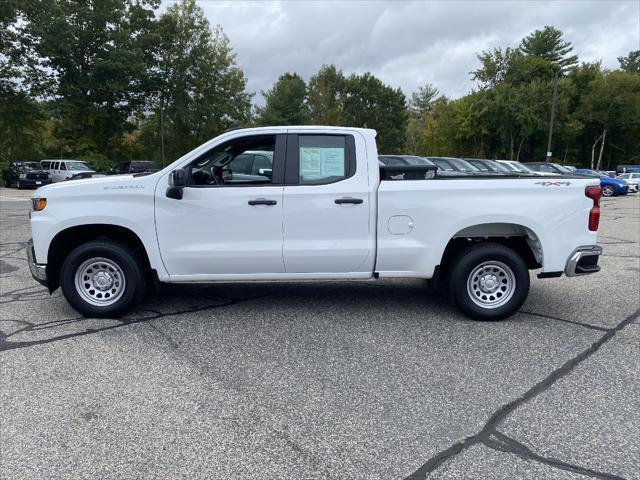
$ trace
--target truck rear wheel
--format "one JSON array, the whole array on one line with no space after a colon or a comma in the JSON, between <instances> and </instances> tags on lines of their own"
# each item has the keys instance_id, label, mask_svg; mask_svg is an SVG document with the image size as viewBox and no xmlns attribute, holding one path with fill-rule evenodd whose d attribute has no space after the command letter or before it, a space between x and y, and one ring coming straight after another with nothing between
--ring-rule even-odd
<instances>
[{"instance_id":1,"label":"truck rear wheel","mask_svg":"<svg viewBox=\"0 0 640 480\"><path fill-rule=\"evenodd\" d=\"M60 274L60 285L65 298L72 307L85 316L92 317L113 318L123 315L141 301L145 291L145 280L144 269L138 255L125 244L106 240L96 240L81 245L72 251L63 262Z\"/></svg>"},{"instance_id":2,"label":"truck rear wheel","mask_svg":"<svg viewBox=\"0 0 640 480\"><path fill-rule=\"evenodd\" d=\"M483 321L496 321L504 319L510 316L520 308L526 299L529 291L529 273L523 258L513 250L497 243L480 243L462 252L454 261L449 279L449 295L453 303L472 319Z\"/></svg>"}]
</instances>

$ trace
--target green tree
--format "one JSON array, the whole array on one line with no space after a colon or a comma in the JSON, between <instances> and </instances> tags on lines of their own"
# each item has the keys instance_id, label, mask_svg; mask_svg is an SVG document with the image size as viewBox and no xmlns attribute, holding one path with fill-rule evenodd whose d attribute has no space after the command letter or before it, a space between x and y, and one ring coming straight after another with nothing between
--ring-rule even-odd
<instances>
[{"instance_id":1,"label":"green tree","mask_svg":"<svg viewBox=\"0 0 640 480\"><path fill-rule=\"evenodd\" d=\"M0 166L4 167L7 163L13 160L33 160L39 158L40 152L37 136L42 113L38 104L31 96L30 84L28 80L29 62L28 49L20 32L20 25L24 20L20 7L22 2L15 0L6 0L0 3Z\"/></svg>"},{"instance_id":2,"label":"green tree","mask_svg":"<svg viewBox=\"0 0 640 480\"><path fill-rule=\"evenodd\" d=\"M231 124L245 122L249 119L251 95L246 92L246 82L243 72L237 65L227 37L219 26L212 30L202 10L194 0L183 0L170 6L160 18L158 29L159 43L153 79L155 92L152 105L154 114L146 119L141 137L161 161L175 159L204 142L221 133Z\"/></svg>"},{"instance_id":3,"label":"green tree","mask_svg":"<svg viewBox=\"0 0 640 480\"><path fill-rule=\"evenodd\" d=\"M262 92L266 101L265 107L258 109L258 123L262 125L300 125L309 123L309 109L307 103L307 87L303 79L296 73L286 73L279 77L270 91Z\"/></svg>"},{"instance_id":4,"label":"green tree","mask_svg":"<svg viewBox=\"0 0 640 480\"><path fill-rule=\"evenodd\" d=\"M409 112L406 136L406 152L417 155L421 148L422 138L428 121L433 112L434 104L439 92L437 88L431 84L427 84L418 88L418 91L412 93L411 100L409 104Z\"/></svg>"},{"instance_id":5,"label":"green tree","mask_svg":"<svg viewBox=\"0 0 640 480\"><path fill-rule=\"evenodd\" d=\"M71 2L56 0L26 0L22 5L24 21L19 28L25 46L32 49L37 58L32 60L31 85L42 95L53 99L53 116L56 120L55 134L66 141L71 155L108 155L113 142L121 135L135 127L127 118L143 110L150 87L148 72L153 64L155 16L153 11L159 4L158 0L103 0L99 2Z\"/></svg>"},{"instance_id":6,"label":"green tree","mask_svg":"<svg viewBox=\"0 0 640 480\"><path fill-rule=\"evenodd\" d=\"M559 67L562 71L566 71L573 67L577 64L578 58L576 55L570 55L573 50L571 43L563 40L563 33L558 29L552 26L546 26L541 30L537 30L532 33L523 39L520 45L519 50L527 56L542 58Z\"/></svg>"},{"instance_id":7,"label":"green tree","mask_svg":"<svg viewBox=\"0 0 640 480\"><path fill-rule=\"evenodd\" d=\"M308 96L307 101L309 108L310 123L322 125L343 125L343 113L346 94L347 80L341 70L336 69L335 65L324 65L319 72L311 77L308 84Z\"/></svg>"},{"instance_id":8,"label":"green tree","mask_svg":"<svg viewBox=\"0 0 640 480\"><path fill-rule=\"evenodd\" d=\"M583 98L580 106L576 114L585 126L586 139L591 147L591 162L592 168L602 169L605 152L614 152L622 159L638 158L638 152L640 148L640 76L621 71L601 72L590 82L588 92Z\"/></svg>"},{"instance_id":9,"label":"green tree","mask_svg":"<svg viewBox=\"0 0 640 480\"><path fill-rule=\"evenodd\" d=\"M409 106L410 111L416 116L424 117L430 115L432 112L434 103L439 93L438 89L431 84L427 84L418 88L418 91L412 93L411 99Z\"/></svg>"},{"instance_id":10,"label":"green tree","mask_svg":"<svg viewBox=\"0 0 640 480\"><path fill-rule=\"evenodd\" d=\"M620 64L620 69L626 72L640 74L640 50L631 51L626 57L617 57Z\"/></svg>"},{"instance_id":11,"label":"green tree","mask_svg":"<svg viewBox=\"0 0 640 480\"><path fill-rule=\"evenodd\" d=\"M377 140L378 148L381 153L394 153L401 152L404 145L407 122L406 98L400 89L396 89L384 84L369 72L362 75L351 75L347 82L347 95L344 108L344 117L345 125L357 127L371 128L377 130Z\"/></svg>"}]
</instances>

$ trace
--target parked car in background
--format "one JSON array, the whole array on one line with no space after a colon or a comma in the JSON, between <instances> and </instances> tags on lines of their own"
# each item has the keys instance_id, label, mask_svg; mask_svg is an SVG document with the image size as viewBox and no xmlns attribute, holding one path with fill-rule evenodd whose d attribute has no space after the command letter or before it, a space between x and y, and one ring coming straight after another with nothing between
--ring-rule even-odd
<instances>
[{"instance_id":1,"label":"parked car in background","mask_svg":"<svg viewBox=\"0 0 640 480\"><path fill-rule=\"evenodd\" d=\"M580 175L599 178L603 196L608 197L620 195L626 195L629 191L629 186L626 181L612 178L602 172L589 169L577 169L576 173Z\"/></svg>"},{"instance_id":2,"label":"parked car in background","mask_svg":"<svg viewBox=\"0 0 640 480\"><path fill-rule=\"evenodd\" d=\"M447 172L454 172L465 175L487 175L485 173L465 160L453 157L424 157L436 164L438 168L438 175L440 171Z\"/></svg>"},{"instance_id":3,"label":"parked car in background","mask_svg":"<svg viewBox=\"0 0 640 480\"><path fill-rule=\"evenodd\" d=\"M508 168L515 172L526 174L530 174L538 176L546 176L555 175L552 173L535 171L523 164L517 161L509 160L496 160L499 164L503 165Z\"/></svg>"},{"instance_id":4,"label":"parked car in background","mask_svg":"<svg viewBox=\"0 0 640 480\"><path fill-rule=\"evenodd\" d=\"M383 166L388 166L392 167L399 166L437 166L434 162L426 158L412 155L379 155L378 159ZM436 175L441 177L445 177L454 175L459 176L459 172L452 170L450 171L437 168Z\"/></svg>"},{"instance_id":5,"label":"parked car in background","mask_svg":"<svg viewBox=\"0 0 640 480\"><path fill-rule=\"evenodd\" d=\"M640 188L640 173L624 173L614 178L626 181L629 186L629 191L639 192Z\"/></svg>"},{"instance_id":6,"label":"parked car in background","mask_svg":"<svg viewBox=\"0 0 640 480\"><path fill-rule=\"evenodd\" d=\"M411 155L379 155L378 158L385 166L391 166L414 165L434 165L434 163L427 159L422 157Z\"/></svg>"},{"instance_id":7,"label":"parked car in background","mask_svg":"<svg viewBox=\"0 0 640 480\"><path fill-rule=\"evenodd\" d=\"M493 160L483 159L477 159L465 158L465 160L470 163L476 167L481 171L489 173L498 174L508 174L513 173L510 169Z\"/></svg>"},{"instance_id":8,"label":"parked car in background","mask_svg":"<svg viewBox=\"0 0 640 480\"><path fill-rule=\"evenodd\" d=\"M2 172L4 186L7 187L14 185L19 189L24 188L36 188L51 183L51 178L47 171L43 170L38 162L29 162L15 161L10 163L8 167Z\"/></svg>"},{"instance_id":9,"label":"parked car in background","mask_svg":"<svg viewBox=\"0 0 640 480\"><path fill-rule=\"evenodd\" d=\"M148 161L134 160L132 161L127 161L121 162L110 170L108 174L128 174L148 172L152 173L160 170L154 161Z\"/></svg>"},{"instance_id":10,"label":"parked car in background","mask_svg":"<svg viewBox=\"0 0 640 480\"><path fill-rule=\"evenodd\" d=\"M542 172L550 173L556 175L571 175L575 173L567 168L555 163L547 162L526 162L523 164L535 171Z\"/></svg>"},{"instance_id":11,"label":"parked car in background","mask_svg":"<svg viewBox=\"0 0 640 480\"><path fill-rule=\"evenodd\" d=\"M43 169L48 171L51 177L52 182L59 182L70 178L74 175L83 172L89 172L96 173L85 162L76 160L59 159L55 160L51 159L52 160L42 160L40 163Z\"/></svg>"},{"instance_id":12,"label":"parked car in background","mask_svg":"<svg viewBox=\"0 0 640 480\"><path fill-rule=\"evenodd\" d=\"M620 174L625 173L640 173L640 165L617 165L616 170L616 172Z\"/></svg>"}]
</instances>

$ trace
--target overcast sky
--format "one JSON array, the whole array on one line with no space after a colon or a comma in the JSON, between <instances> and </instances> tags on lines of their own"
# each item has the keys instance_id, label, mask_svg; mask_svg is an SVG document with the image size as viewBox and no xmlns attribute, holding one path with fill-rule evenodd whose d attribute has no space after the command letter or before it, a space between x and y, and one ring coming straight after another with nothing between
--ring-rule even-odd
<instances>
[{"instance_id":1,"label":"overcast sky","mask_svg":"<svg viewBox=\"0 0 640 480\"><path fill-rule=\"evenodd\" d=\"M570 1L554 2L532 1L358 1L324 2L288 1L232 2L198 1L212 25L219 24L229 37L239 65L247 76L248 90L256 93L255 103L264 103L259 91L269 89L280 74L289 71L298 73L306 80L324 64L334 64L346 74L370 71L389 85L401 88L408 96L424 83L432 83L443 93L452 97L463 96L474 86L468 73L478 67L476 53L495 47L517 46L523 36L546 25L552 25L561 29L582 61L602 60L604 67L618 67L617 57L640 48L640 0ZM163 8L172 2L165 1Z\"/></svg>"}]
</instances>

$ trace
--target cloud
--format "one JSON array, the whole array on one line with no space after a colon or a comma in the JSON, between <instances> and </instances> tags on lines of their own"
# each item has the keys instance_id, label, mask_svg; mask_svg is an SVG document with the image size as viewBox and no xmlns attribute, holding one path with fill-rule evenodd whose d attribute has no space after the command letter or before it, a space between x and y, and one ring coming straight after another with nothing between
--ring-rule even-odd
<instances>
[{"instance_id":1,"label":"cloud","mask_svg":"<svg viewBox=\"0 0 640 480\"><path fill-rule=\"evenodd\" d=\"M574 1L459 1L371 2L367 1L313 2L199 2L212 25L220 24L230 39L238 62L246 74L249 90L256 93L256 103L264 102L259 91L269 89L281 73L295 71L307 79L324 64L334 64L348 74L369 71L393 87L399 87L408 95L426 82L433 83L444 94L454 97L465 95L474 85L468 73L478 67L476 53L496 47L517 46L522 37L548 24L561 28L582 62L602 60L604 67L617 68L617 58L640 47L640 4L637 0L623 1Z\"/></svg>"}]
</instances>

